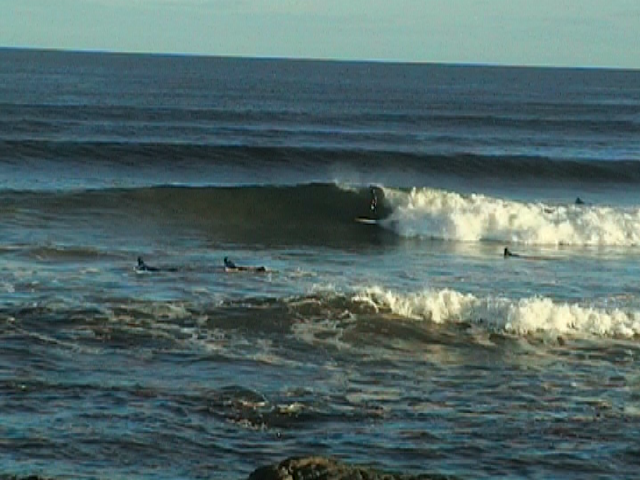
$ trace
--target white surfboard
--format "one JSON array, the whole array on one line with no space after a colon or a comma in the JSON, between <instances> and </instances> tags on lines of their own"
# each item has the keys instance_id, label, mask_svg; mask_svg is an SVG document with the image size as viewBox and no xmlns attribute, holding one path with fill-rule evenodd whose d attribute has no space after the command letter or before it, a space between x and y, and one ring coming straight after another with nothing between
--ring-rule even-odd
<instances>
[{"instance_id":1,"label":"white surfboard","mask_svg":"<svg viewBox=\"0 0 640 480\"><path fill-rule=\"evenodd\" d=\"M357 222L370 225L376 225L378 221L375 219L368 218L364 217L356 217L355 220Z\"/></svg>"}]
</instances>

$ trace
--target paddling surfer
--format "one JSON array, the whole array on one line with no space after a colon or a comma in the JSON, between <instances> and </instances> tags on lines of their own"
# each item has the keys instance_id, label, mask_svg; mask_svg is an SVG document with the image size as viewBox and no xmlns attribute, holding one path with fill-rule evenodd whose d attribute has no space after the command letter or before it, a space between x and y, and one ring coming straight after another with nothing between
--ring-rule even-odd
<instances>
[{"instance_id":1,"label":"paddling surfer","mask_svg":"<svg viewBox=\"0 0 640 480\"><path fill-rule=\"evenodd\" d=\"M139 256L137 259L137 264L135 268L136 271L141 272L155 272L159 271L159 269L155 267L149 266L145 263L143 259Z\"/></svg>"},{"instance_id":2,"label":"paddling surfer","mask_svg":"<svg viewBox=\"0 0 640 480\"><path fill-rule=\"evenodd\" d=\"M238 266L231 260L227 257L224 257L223 261L224 263L225 272L245 271L262 272L267 272L266 268L263 266L254 267L250 266Z\"/></svg>"},{"instance_id":3,"label":"paddling surfer","mask_svg":"<svg viewBox=\"0 0 640 480\"><path fill-rule=\"evenodd\" d=\"M512 253L507 247L504 248L504 252L503 254L504 258L513 257L520 257L520 255Z\"/></svg>"}]
</instances>

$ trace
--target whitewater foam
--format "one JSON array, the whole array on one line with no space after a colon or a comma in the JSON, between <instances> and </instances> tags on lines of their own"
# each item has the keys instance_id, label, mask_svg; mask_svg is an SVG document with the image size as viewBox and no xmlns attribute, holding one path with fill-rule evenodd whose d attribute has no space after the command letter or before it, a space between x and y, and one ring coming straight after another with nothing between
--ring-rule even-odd
<instances>
[{"instance_id":1,"label":"whitewater foam","mask_svg":"<svg viewBox=\"0 0 640 480\"><path fill-rule=\"evenodd\" d=\"M436 323L463 322L485 325L490 328L520 335L542 332L568 334L625 337L632 337L640 335L640 311L625 311L619 308L605 309L584 305L554 302L551 298L539 297L516 299L489 296L482 298L448 289L432 290L405 294L383 289L379 287L371 287L355 295L354 301L368 304L377 311L387 310L394 314L411 319L432 321Z\"/></svg>"},{"instance_id":2,"label":"whitewater foam","mask_svg":"<svg viewBox=\"0 0 640 480\"><path fill-rule=\"evenodd\" d=\"M495 241L536 245L621 246L640 246L640 208L580 205L552 205L539 202L522 202L492 197L480 194L462 195L458 193L428 188L415 188L410 191L385 190L385 197L394 212L382 225L405 237L420 237L467 242Z\"/></svg>"}]
</instances>

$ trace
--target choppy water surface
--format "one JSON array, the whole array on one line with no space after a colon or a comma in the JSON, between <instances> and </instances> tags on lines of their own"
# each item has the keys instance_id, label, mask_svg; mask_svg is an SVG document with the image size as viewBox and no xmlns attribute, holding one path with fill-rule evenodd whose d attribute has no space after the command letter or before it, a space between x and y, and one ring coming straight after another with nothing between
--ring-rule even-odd
<instances>
[{"instance_id":1,"label":"choppy water surface","mask_svg":"<svg viewBox=\"0 0 640 480\"><path fill-rule=\"evenodd\" d=\"M0 368L0 476L38 474L60 478L244 478L256 467L295 455L321 454L395 471L444 473L463 478L633 478L639 466L640 375L638 369L640 322L640 223L638 113L640 106L640 76L635 72L481 68L49 53L0 51ZM266 266L266 272L224 270L225 255L241 266ZM136 272L138 255L158 271ZM375 213L369 210L372 183L379 201ZM354 218L375 216L376 226L354 222ZM520 257L502 258L505 246Z\"/></svg>"}]
</instances>

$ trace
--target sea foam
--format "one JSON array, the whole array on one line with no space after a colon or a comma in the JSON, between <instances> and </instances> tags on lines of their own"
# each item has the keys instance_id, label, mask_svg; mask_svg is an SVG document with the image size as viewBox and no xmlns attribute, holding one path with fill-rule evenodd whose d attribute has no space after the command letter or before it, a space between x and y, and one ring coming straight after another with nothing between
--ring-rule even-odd
<instances>
[{"instance_id":1,"label":"sea foam","mask_svg":"<svg viewBox=\"0 0 640 480\"><path fill-rule=\"evenodd\" d=\"M354 301L368 304L378 311L388 310L392 313L409 319L426 320L441 324L450 322L480 324L492 329L521 335L542 332L549 332L565 334L625 337L632 337L640 335L640 311L625 311L620 308L603 309L579 304L561 303L545 297L535 297L516 299L489 296L481 298L449 289L431 290L405 294L383 289L379 287L372 287L355 294Z\"/></svg>"},{"instance_id":2,"label":"sea foam","mask_svg":"<svg viewBox=\"0 0 640 480\"><path fill-rule=\"evenodd\" d=\"M463 195L454 192L425 188L415 188L408 192L390 189L385 189L385 199L394 211L382 224L403 237L419 237L468 242L491 241L537 245L620 246L640 246L640 208L582 205L551 205L543 203L529 203L497 198L479 194Z\"/></svg>"}]
</instances>

